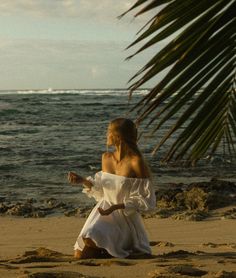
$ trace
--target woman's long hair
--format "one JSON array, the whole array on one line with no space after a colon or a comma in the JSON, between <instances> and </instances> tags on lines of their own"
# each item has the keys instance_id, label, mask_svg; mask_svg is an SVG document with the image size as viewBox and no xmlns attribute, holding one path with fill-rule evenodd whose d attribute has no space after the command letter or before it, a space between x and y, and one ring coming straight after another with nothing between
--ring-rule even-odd
<instances>
[{"instance_id":1,"label":"woman's long hair","mask_svg":"<svg viewBox=\"0 0 236 278\"><path fill-rule=\"evenodd\" d=\"M125 151L128 153L142 157L143 160L149 176L151 176L151 171L142 154L138 147L137 143L138 133L137 128L135 124L132 120L125 118L119 118L112 120L109 125L110 130L112 134L114 141L119 140L121 140L125 147Z\"/></svg>"}]
</instances>

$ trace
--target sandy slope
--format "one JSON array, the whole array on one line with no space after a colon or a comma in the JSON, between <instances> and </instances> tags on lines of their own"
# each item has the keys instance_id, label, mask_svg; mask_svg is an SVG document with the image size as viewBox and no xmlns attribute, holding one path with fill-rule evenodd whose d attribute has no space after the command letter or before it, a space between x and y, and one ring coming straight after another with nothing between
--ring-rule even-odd
<instances>
[{"instance_id":1,"label":"sandy slope","mask_svg":"<svg viewBox=\"0 0 236 278\"><path fill-rule=\"evenodd\" d=\"M210 220L198 222L190 222L178 220L166 219L145 219L145 224L153 250L153 257L148 259L93 259L89 260L75 261L72 256L74 242L85 220L77 217L57 217L37 219L7 218L3 217L0 220L0 278L23 277L60 277L64 278L83 277L78 275L78 273L95 277L194 277L224 277L222 271L230 272L236 269L236 220ZM44 276L37 275L31 276L31 273L44 272ZM45 275L49 272L58 274L55 276ZM27 251L34 251L30 253L23 254ZM60 252L56 253L49 250Z\"/></svg>"}]
</instances>

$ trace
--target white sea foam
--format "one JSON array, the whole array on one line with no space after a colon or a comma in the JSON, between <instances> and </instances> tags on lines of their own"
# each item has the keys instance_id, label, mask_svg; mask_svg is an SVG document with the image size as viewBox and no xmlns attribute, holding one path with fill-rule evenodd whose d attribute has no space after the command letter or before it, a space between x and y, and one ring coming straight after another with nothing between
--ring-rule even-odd
<instances>
[{"instance_id":1,"label":"white sea foam","mask_svg":"<svg viewBox=\"0 0 236 278\"><path fill-rule=\"evenodd\" d=\"M20 95L29 94L51 94L49 95L56 94L71 94L90 95L97 95L95 96L104 95L109 95L113 96L122 95L127 95L129 94L129 90L113 89L103 89L105 90L98 89L100 90L93 89L75 90L77 89L68 90L70 89L64 90L54 90L50 88L49 89L39 90L22 90L2 91L1 90L0 95L7 94L22 94ZM141 89L133 92L134 95L145 95L150 91L147 89Z\"/></svg>"}]
</instances>

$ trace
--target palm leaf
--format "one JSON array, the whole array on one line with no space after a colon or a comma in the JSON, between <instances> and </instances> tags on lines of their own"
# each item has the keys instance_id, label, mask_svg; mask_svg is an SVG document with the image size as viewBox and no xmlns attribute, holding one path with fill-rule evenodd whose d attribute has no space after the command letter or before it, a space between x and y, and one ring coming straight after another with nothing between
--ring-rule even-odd
<instances>
[{"instance_id":1,"label":"palm leaf","mask_svg":"<svg viewBox=\"0 0 236 278\"><path fill-rule=\"evenodd\" d=\"M156 13L140 31L136 40L127 47L131 47L144 41L146 42L132 55L128 59L151 47L158 45L162 40L172 37L168 44L155 54L130 80L130 97L132 92L160 74L164 69L170 68L165 77L150 90L149 94L142 98L130 111L136 110L138 114L136 119L137 123L146 122L146 127L149 131L150 136L167 124L170 119L178 113L178 117L176 121L157 144L153 153L160 149L170 138L176 138L164 157L162 161L184 160L188 163L194 163L205 156L212 156L226 141L227 147L227 153L231 155L235 152L236 130L236 83L235 79L236 67L235 59L236 39L236 0L201 0L197 2L193 0L153 1L143 0L136 2L130 10L136 9L142 6L135 16L151 12Z\"/></svg>"}]
</instances>

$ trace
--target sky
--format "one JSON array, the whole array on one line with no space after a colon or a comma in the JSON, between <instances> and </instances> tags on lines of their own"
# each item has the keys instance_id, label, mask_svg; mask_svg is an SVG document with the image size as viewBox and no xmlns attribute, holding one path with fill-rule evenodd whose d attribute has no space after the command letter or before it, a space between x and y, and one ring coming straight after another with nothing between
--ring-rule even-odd
<instances>
[{"instance_id":1,"label":"sky","mask_svg":"<svg viewBox=\"0 0 236 278\"><path fill-rule=\"evenodd\" d=\"M128 88L127 82L152 56L156 50L147 51L131 60L125 61L126 57L133 53L136 49L124 50L136 37L136 33L146 22L148 15L134 19L132 12L120 20L116 18L131 6L136 0L7 0L0 0L0 90L19 89L38 89L51 88L55 89L112 88ZM157 80L149 82L143 87L151 87Z\"/></svg>"}]
</instances>

